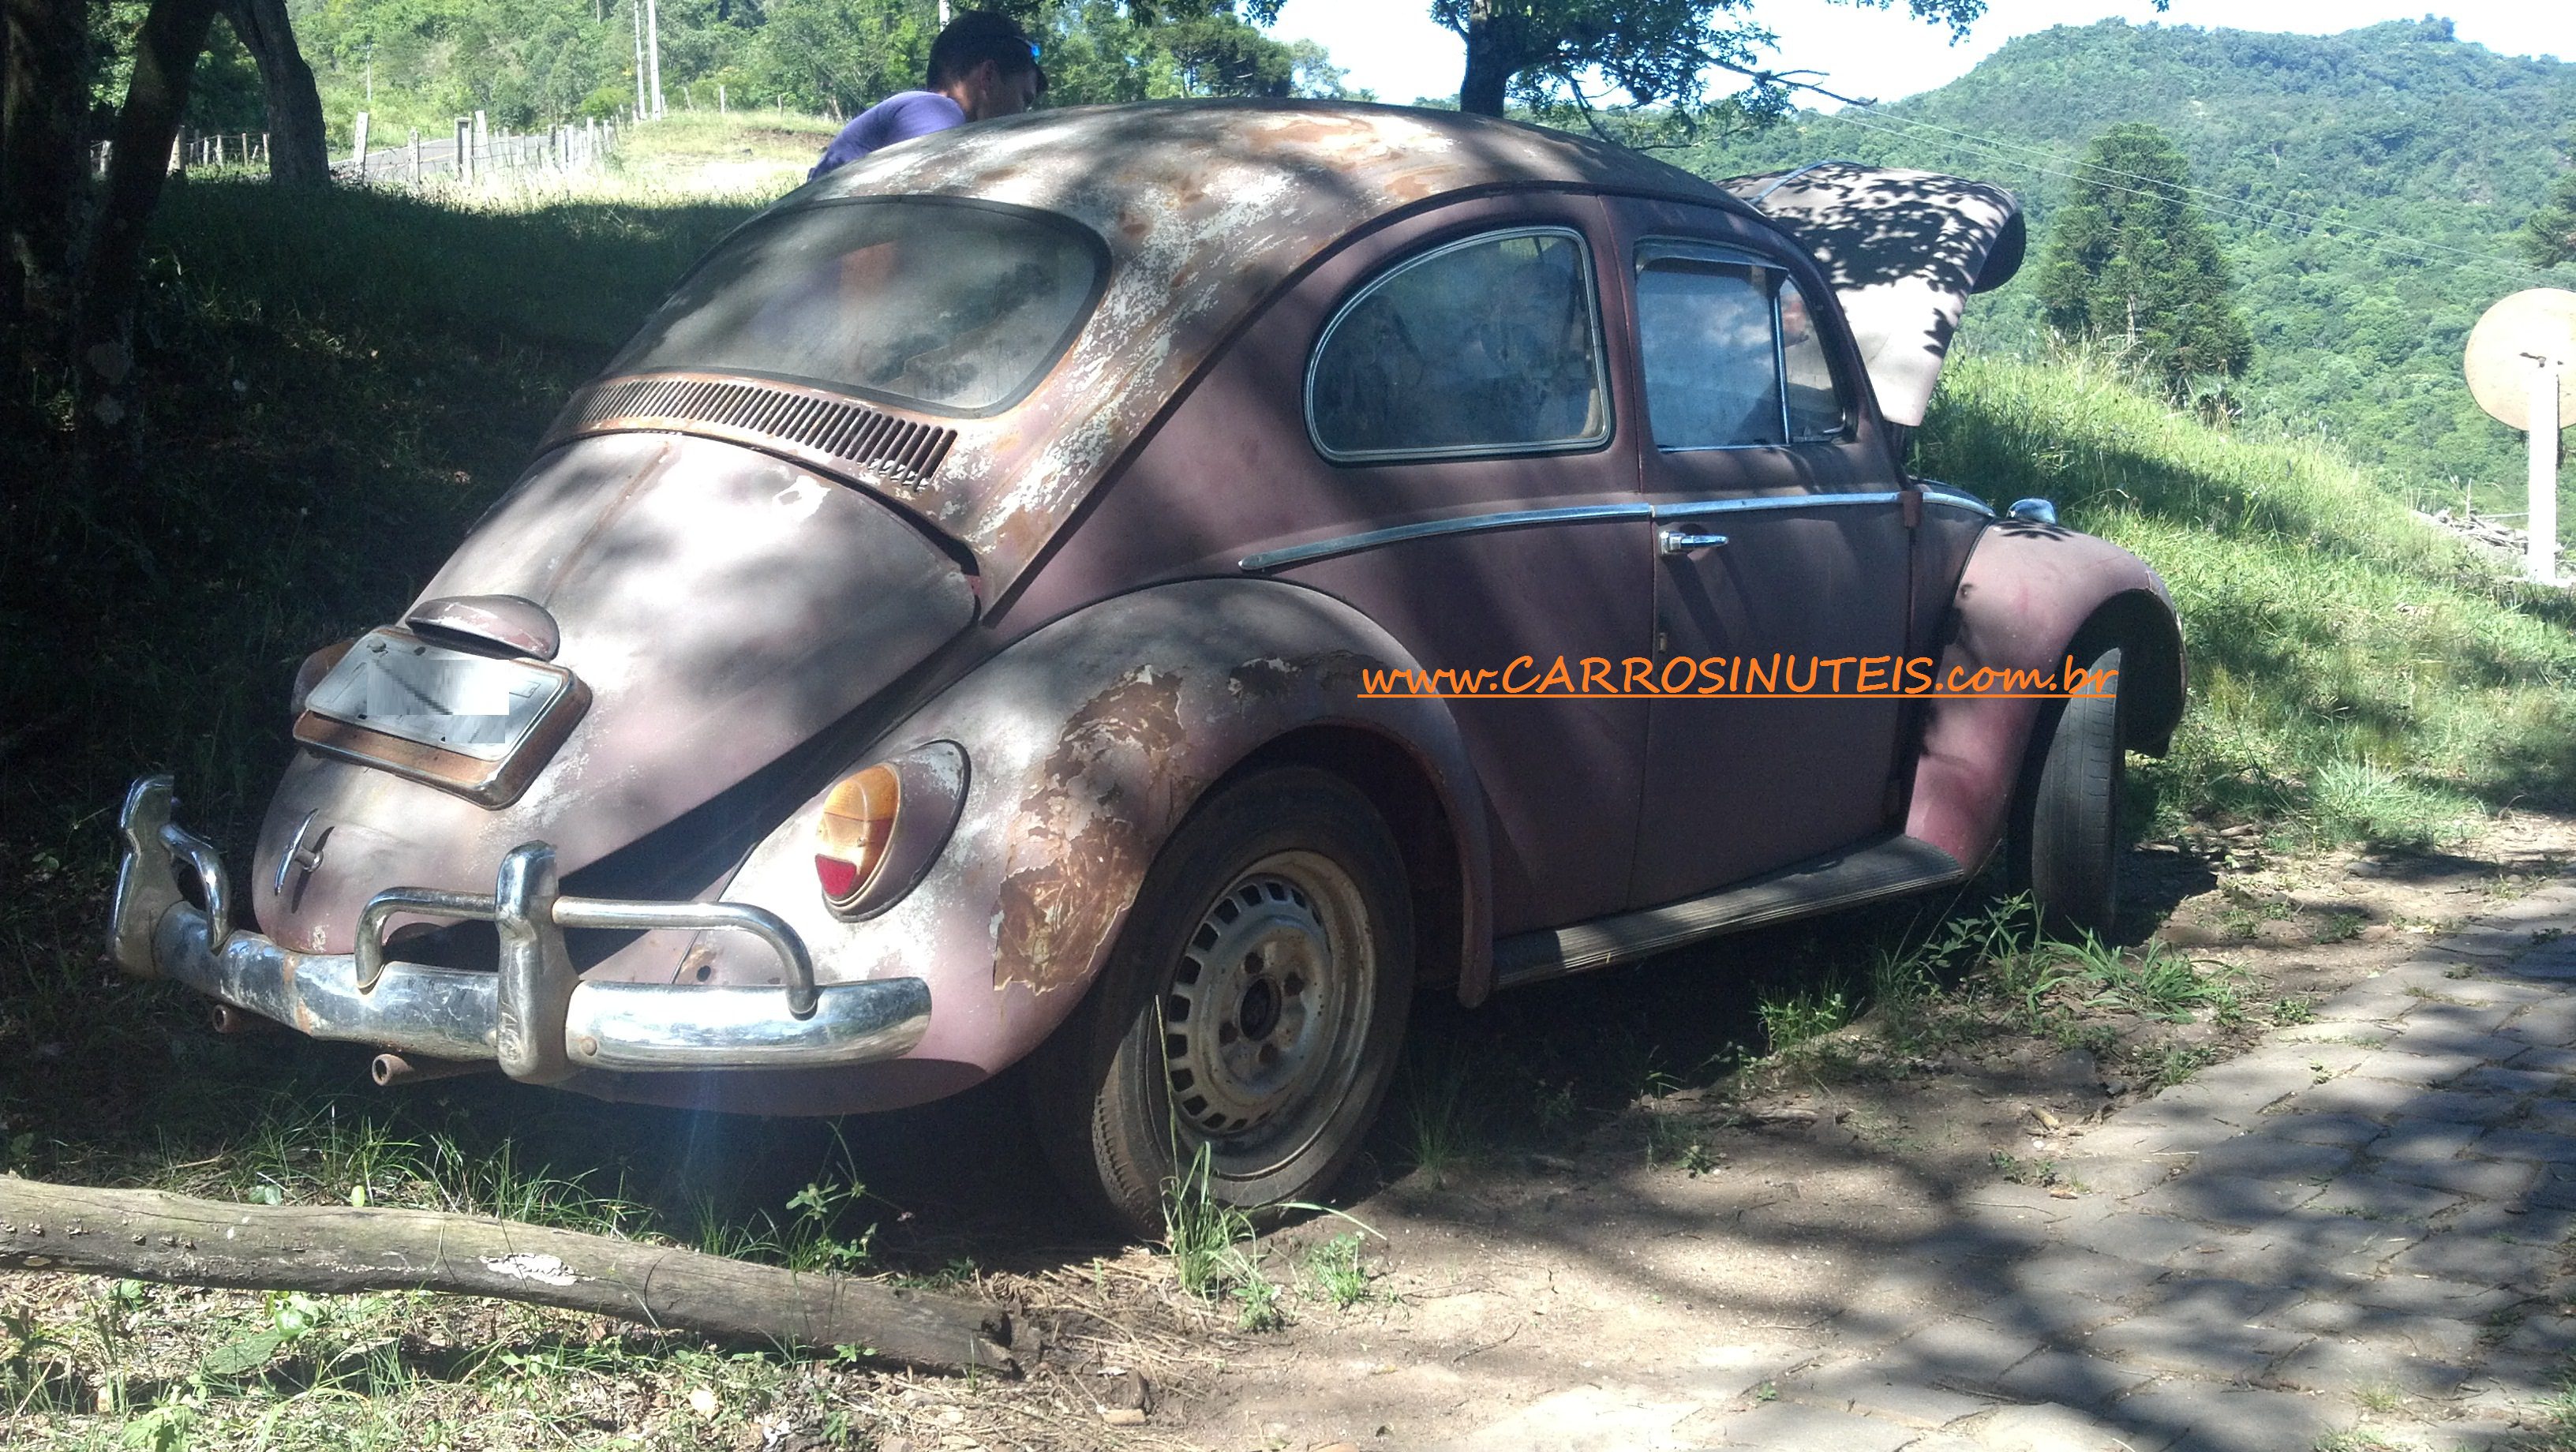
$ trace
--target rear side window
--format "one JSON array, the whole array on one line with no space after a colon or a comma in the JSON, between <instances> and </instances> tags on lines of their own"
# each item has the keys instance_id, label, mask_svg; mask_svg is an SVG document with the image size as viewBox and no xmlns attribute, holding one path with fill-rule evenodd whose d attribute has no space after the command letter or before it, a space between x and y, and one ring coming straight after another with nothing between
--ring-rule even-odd
<instances>
[{"instance_id":1,"label":"rear side window","mask_svg":"<svg viewBox=\"0 0 2576 1452\"><path fill-rule=\"evenodd\" d=\"M1637 303L1640 346L1651 431L1658 448L1669 450L1772 446L1834 438L1843 431L1844 409L1811 308L1792 278L1758 260L1717 249L1690 249L1650 243L1638 262Z\"/></svg>"},{"instance_id":2,"label":"rear side window","mask_svg":"<svg viewBox=\"0 0 2576 1452\"><path fill-rule=\"evenodd\" d=\"M1488 234L1434 249L1381 275L1341 308L1326 328L1308 368L1306 406L1316 448L1331 459L1354 460L1532 452L1586 447L1609 437L1609 409L1592 273L1583 240L1570 229L1546 228Z\"/></svg>"}]
</instances>

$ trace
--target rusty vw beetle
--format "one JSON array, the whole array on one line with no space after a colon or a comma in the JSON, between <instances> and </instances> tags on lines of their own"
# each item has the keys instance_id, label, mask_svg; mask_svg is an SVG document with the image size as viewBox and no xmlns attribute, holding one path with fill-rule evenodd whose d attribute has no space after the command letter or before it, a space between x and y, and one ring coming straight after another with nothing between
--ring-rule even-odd
<instances>
[{"instance_id":1,"label":"rusty vw beetle","mask_svg":"<svg viewBox=\"0 0 2576 1452\"><path fill-rule=\"evenodd\" d=\"M1034 114L897 146L806 186L724 240L558 419L531 466L399 619L309 659L295 683L293 760L243 877L176 821L167 777L131 789L111 943L118 962L316 1036L379 1046L395 1071L474 1063L599 1097L769 1114L896 1108L953 1093L1025 1060L1031 1112L1075 1192L1133 1225L1202 1145L1219 1196L1250 1204L1317 1191L1348 1160L1384 1092L1417 990L1465 1000L1761 923L1960 881L2000 850L2060 919L2094 924L2111 910L2122 753L2162 750L2183 706L2183 652L2170 598L2148 566L2025 501L2007 513L1901 467L1966 297L2019 264L2022 224L2009 194L1960 179L1834 164L1721 185L1576 137L1447 113L1322 104L1179 103ZM1763 658L1990 674L2088 667L2117 687L2082 696L1853 687L1787 700L1727 676ZM1556 661L1617 670L1519 694Z\"/></svg>"}]
</instances>

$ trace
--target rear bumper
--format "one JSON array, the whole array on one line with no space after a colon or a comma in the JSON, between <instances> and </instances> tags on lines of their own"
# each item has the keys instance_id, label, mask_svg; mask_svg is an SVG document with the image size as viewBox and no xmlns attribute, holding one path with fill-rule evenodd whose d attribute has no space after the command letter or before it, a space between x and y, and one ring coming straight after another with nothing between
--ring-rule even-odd
<instances>
[{"instance_id":1,"label":"rear bumper","mask_svg":"<svg viewBox=\"0 0 2576 1452\"><path fill-rule=\"evenodd\" d=\"M231 885L212 847L170 822L171 779L151 776L130 788L120 823L124 844L110 931L110 953L130 975L172 978L206 995L319 1038L363 1043L440 1060L493 1060L516 1079L554 1083L586 1068L626 1072L830 1067L901 1058L929 1029L930 992L919 977L816 985L801 940L773 914L741 904L619 902L565 897L557 891L551 848L533 843L506 856L492 897L391 887L368 906L357 953L303 954L231 925ZM562 928L726 928L759 937L780 957L785 988L583 982L564 951ZM503 945L499 973L386 961L375 940L385 918L395 911L494 921ZM174 867L183 860L199 882L194 901L181 891Z\"/></svg>"}]
</instances>

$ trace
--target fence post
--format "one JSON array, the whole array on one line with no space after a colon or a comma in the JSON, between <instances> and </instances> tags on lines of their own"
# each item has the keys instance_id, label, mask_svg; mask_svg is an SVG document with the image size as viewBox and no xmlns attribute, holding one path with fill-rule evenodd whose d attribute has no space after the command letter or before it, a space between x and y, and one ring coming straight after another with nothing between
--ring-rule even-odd
<instances>
[{"instance_id":1,"label":"fence post","mask_svg":"<svg viewBox=\"0 0 2576 1452\"><path fill-rule=\"evenodd\" d=\"M422 180L422 157L419 131L417 127L410 127L409 132L409 182L414 191L420 187Z\"/></svg>"},{"instance_id":2,"label":"fence post","mask_svg":"<svg viewBox=\"0 0 2576 1452\"><path fill-rule=\"evenodd\" d=\"M723 83L719 83L718 88L719 115L727 114L727 99L726 88Z\"/></svg>"},{"instance_id":3,"label":"fence post","mask_svg":"<svg viewBox=\"0 0 2576 1452\"><path fill-rule=\"evenodd\" d=\"M486 112L478 109L471 114L471 141L475 152L474 163L475 174L478 180L491 159Z\"/></svg>"},{"instance_id":4,"label":"fence post","mask_svg":"<svg viewBox=\"0 0 2576 1452\"><path fill-rule=\"evenodd\" d=\"M356 113L353 144L353 161L360 183L364 184L367 178L370 113L362 110Z\"/></svg>"},{"instance_id":5,"label":"fence post","mask_svg":"<svg viewBox=\"0 0 2576 1452\"><path fill-rule=\"evenodd\" d=\"M469 118L459 117L454 122L454 174L458 185L470 184L472 178L471 123Z\"/></svg>"}]
</instances>

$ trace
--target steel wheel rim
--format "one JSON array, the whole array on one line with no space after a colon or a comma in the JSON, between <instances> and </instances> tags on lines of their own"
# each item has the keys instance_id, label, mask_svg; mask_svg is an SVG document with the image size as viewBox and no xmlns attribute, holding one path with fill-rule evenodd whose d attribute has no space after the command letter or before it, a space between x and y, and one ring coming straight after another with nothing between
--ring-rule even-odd
<instances>
[{"instance_id":1,"label":"steel wheel rim","mask_svg":"<svg viewBox=\"0 0 2576 1452\"><path fill-rule=\"evenodd\" d=\"M1248 1178L1283 1166L1312 1144L1358 1081L1379 969L1365 899L1351 873L1320 853L1292 851L1266 856L1241 872L1208 905L1173 966L1161 1005L1168 1084L1174 1122L1194 1144L1208 1145L1214 1173L1223 1178Z\"/></svg>"}]
</instances>

